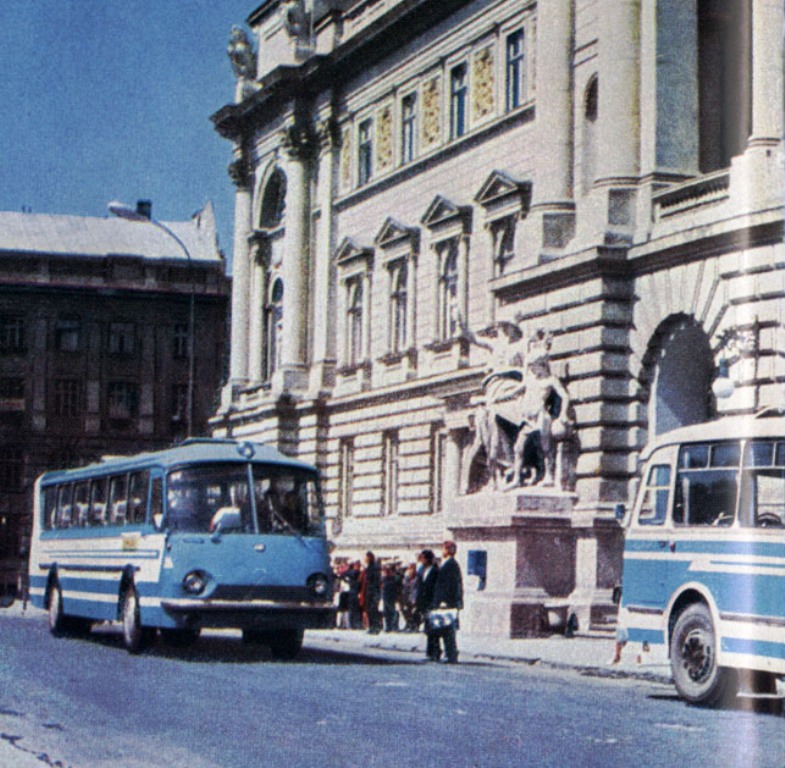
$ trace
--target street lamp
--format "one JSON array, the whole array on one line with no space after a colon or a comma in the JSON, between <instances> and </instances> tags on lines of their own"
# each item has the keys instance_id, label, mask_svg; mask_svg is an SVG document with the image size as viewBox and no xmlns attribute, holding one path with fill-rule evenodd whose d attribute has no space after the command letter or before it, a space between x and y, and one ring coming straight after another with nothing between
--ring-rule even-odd
<instances>
[{"instance_id":1,"label":"street lamp","mask_svg":"<svg viewBox=\"0 0 785 768\"><path fill-rule=\"evenodd\" d=\"M140 208L135 208L118 201L113 201L108 204L108 209L111 214L127 221L151 224L164 232L174 240L182 250L186 257L188 264L190 283L189 312L187 335L188 375L186 406L186 420L187 436L191 436L193 421L194 385L194 346L195 324L195 289L192 257L187 247L179 236L172 231L168 226L149 215L149 208L145 211Z\"/></svg>"}]
</instances>

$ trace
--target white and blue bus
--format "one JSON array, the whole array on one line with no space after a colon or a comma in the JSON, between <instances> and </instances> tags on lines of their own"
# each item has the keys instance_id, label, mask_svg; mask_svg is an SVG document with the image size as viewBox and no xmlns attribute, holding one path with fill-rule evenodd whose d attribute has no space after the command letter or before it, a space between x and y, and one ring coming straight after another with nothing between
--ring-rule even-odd
<instances>
[{"instance_id":1,"label":"white and blue bus","mask_svg":"<svg viewBox=\"0 0 785 768\"><path fill-rule=\"evenodd\" d=\"M317 468L285 456L269 446L229 440L192 439L175 448L128 457L113 457L83 468L45 473L36 480L29 576L31 604L48 610L50 630L56 635L88 630L94 622L120 621L125 647L134 654L147 646L158 629L164 642L184 646L196 640L202 628L240 628L245 641L268 645L276 658L293 658L301 649L304 629L334 627L332 579Z\"/></svg>"},{"instance_id":2,"label":"white and blue bus","mask_svg":"<svg viewBox=\"0 0 785 768\"><path fill-rule=\"evenodd\" d=\"M785 417L771 409L752 417L735 417L683 428L659 436L645 451L642 483L635 505L627 515L618 637L632 644L637 653L667 654L678 693L689 702L712 705L736 695L776 698L776 678L785 674Z\"/></svg>"}]
</instances>

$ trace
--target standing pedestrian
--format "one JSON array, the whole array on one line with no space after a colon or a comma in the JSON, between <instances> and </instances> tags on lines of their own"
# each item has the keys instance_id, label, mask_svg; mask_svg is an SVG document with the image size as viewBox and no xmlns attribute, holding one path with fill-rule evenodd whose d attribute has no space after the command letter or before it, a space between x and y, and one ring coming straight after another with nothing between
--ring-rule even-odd
<instances>
[{"instance_id":1,"label":"standing pedestrian","mask_svg":"<svg viewBox=\"0 0 785 768\"><path fill-rule=\"evenodd\" d=\"M419 580L416 564L412 562L407 568L402 583L401 610L405 623L405 631L410 632L417 631L420 623L419 614L416 606L416 602Z\"/></svg>"},{"instance_id":2,"label":"standing pedestrian","mask_svg":"<svg viewBox=\"0 0 785 768\"><path fill-rule=\"evenodd\" d=\"M443 608L459 610L463 608L463 589L461 569L455 557L457 546L454 541L447 541L443 542L442 551L443 558L434 589L432 608ZM443 642L446 659L447 663L457 663L458 657L456 638L456 631L458 625L457 621L442 628L436 634L437 658L439 646L439 637Z\"/></svg>"},{"instance_id":3,"label":"standing pedestrian","mask_svg":"<svg viewBox=\"0 0 785 768\"><path fill-rule=\"evenodd\" d=\"M435 556L432 550L424 548L419 557L421 569L416 600L416 608L419 614L424 617L427 640L426 649L426 658L430 661L439 662L440 654L438 636L428 628L427 614L433 604L434 592L438 577L439 568L435 561Z\"/></svg>"},{"instance_id":4,"label":"standing pedestrian","mask_svg":"<svg viewBox=\"0 0 785 768\"><path fill-rule=\"evenodd\" d=\"M381 588L383 612L384 624L384 631L387 633L398 630L398 618L396 606L399 592L399 582L397 577L396 570L391 564L384 567L384 574Z\"/></svg>"},{"instance_id":5,"label":"standing pedestrian","mask_svg":"<svg viewBox=\"0 0 785 768\"><path fill-rule=\"evenodd\" d=\"M379 604L381 584L380 572L373 552L367 551L365 558L366 566L361 576L360 603L365 616L367 631L371 634L378 634L380 630L380 619Z\"/></svg>"}]
</instances>

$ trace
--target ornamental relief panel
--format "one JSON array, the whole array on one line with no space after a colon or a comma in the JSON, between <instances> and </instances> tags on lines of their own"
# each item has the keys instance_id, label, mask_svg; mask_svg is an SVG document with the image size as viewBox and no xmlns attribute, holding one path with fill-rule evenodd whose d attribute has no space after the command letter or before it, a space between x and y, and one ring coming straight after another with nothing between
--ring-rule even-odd
<instances>
[{"instance_id":1,"label":"ornamental relief panel","mask_svg":"<svg viewBox=\"0 0 785 768\"><path fill-rule=\"evenodd\" d=\"M376 165L379 170L383 170L391 166L393 162L393 122L392 109L389 105L382 108L378 116L376 123L376 140L377 148Z\"/></svg>"},{"instance_id":2,"label":"ornamental relief panel","mask_svg":"<svg viewBox=\"0 0 785 768\"><path fill-rule=\"evenodd\" d=\"M441 81L439 77L434 77L426 82L423 88L423 109L422 132L422 142L424 149L438 144L440 136L440 129L441 117L440 113L441 99Z\"/></svg>"},{"instance_id":3,"label":"ornamental relief panel","mask_svg":"<svg viewBox=\"0 0 785 768\"><path fill-rule=\"evenodd\" d=\"M472 64L472 80L473 84L472 113L474 120L479 120L490 115L494 112L494 68L493 53L491 47L487 47L474 54Z\"/></svg>"}]
</instances>

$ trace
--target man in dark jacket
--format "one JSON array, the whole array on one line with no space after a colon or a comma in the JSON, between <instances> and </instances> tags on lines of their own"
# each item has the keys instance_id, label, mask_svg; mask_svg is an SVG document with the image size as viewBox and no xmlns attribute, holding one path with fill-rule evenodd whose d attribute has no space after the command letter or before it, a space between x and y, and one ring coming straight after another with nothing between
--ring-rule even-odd
<instances>
[{"instance_id":1,"label":"man in dark jacket","mask_svg":"<svg viewBox=\"0 0 785 768\"><path fill-rule=\"evenodd\" d=\"M419 556L420 568L418 576L419 581L415 603L418 614L424 616L427 636L426 656L429 661L439 661L440 654L438 636L429 630L428 626L427 615L433 604L434 592L439 572L439 568L435 561L435 555L431 549L424 549Z\"/></svg>"},{"instance_id":2,"label":"man in dark jacket","mask_svg":"<svg viewBox=\"0 0 785 768\"><path fill-rule=\"evenodd\" d=\"M442 549L443 558L439 571L433 594L432 607L436 608L463 609L463 590L461 569L455 558L457 547L454 541L444 541ZM456 640L457 622L441 629L436 636L436 650L438 659L439 647L439 636L443 641L447 663L458 663L458 654Z\"/></svg>"},{"instance_id":3,"label":"man in dark jacket","mask_svg":"<svg viewBox=\"0 0 785 768\"><path fill-rule=\"evenodd\" d=\"M361 575L360 604L366 616L367 630L370 634L379 634L381 627L379 607L379 603L381 588L381 577L374 553L368 550L365 558L366 566Z\"/></svg>"}]
</instances>

